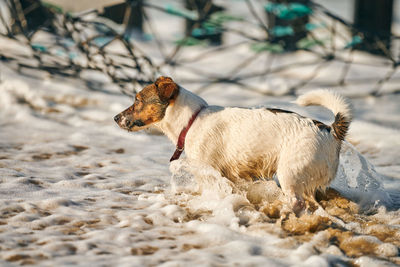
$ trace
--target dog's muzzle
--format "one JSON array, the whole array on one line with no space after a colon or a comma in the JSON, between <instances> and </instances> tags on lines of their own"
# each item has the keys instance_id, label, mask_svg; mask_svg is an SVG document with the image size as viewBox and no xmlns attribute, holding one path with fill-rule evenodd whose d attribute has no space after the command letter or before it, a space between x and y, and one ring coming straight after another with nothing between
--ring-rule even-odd
<instances>
[{"instance_id":1,"label":"dog's muzzle","mask_svg":"<svg viewBox=\"0 0 400 267\"><path fill-rule=\"evenodd\" d=\"M114 117L114 121L119 125L124 128L128 128L126 129L131 130L133 126L141 127L145 126L145 124L142 120L138 120L132 121L128 119L125 119L123 125L120 124L123 116L120 115L122 114L119 114Z\"/></svg>"}]
</instances>

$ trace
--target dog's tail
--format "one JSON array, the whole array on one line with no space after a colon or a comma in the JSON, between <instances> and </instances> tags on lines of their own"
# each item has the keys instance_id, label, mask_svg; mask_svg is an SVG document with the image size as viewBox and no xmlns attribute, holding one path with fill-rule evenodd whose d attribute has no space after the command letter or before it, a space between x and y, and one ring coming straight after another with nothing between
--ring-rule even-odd
<instances>
[{"instance_id":1,"label":"dog's tail","mask_svg":"<svg viewBox=\"0 0 400 267\"><path fill-rule=\"evenodd\" d=\"M351 106L348 100L337 93L329 90L320 89L312 91L298 97L296 103L302 106L318 105L329 109L333 112L335 116L335 120L332 125L333 131L334 129L334 134L338 140L344 140L345 137L349 128L350 123L352 119L352 115Z\"/></svg>"}]
</instances>

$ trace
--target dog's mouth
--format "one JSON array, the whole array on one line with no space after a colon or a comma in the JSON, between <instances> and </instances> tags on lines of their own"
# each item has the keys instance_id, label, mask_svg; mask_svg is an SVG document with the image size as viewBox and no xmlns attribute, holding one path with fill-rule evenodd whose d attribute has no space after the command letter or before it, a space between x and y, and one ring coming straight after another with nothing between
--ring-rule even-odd
<instances>
[{"instance_id":1,"label":"dog's mouth","mask_svg":"<svg viewBox=\"0 0 400 267\"><path fill-rule=\"evenodd\" d=\"M144 128L145 128L146 124L142 121L140 120L136 120L132 122L133 121L127 120L126 119L125 127L129 132L138 131Z\"/></svg>"}]
</instances>

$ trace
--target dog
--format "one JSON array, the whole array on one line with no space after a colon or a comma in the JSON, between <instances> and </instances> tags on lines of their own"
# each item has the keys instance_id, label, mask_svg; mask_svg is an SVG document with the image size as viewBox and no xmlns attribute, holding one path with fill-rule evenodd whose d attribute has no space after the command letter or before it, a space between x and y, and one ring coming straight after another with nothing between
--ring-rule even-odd
<instances>
[{"instance_id":1,"label":"dog","mask_svg":"<svg viewBox=\"0 0 400 267\"><path fill-rule=\"evenodd\" d=\"M177 160L184 149L188 160L194 160L211 166L234 183L263 178L271 178L275 174L291 208L298 210L304 209L304 197L314 197L316 190L324 190L334 178L338 167L341 144L345 137L352 119L351 107L348 101L338 94L327 90L315 90L298 97L296 103L302 106L317 105L330 109L335 114L335 120L331 126L287 110L268 108L245 108L210 106L203 99L178 85L169 77L161 77L137 93L133 105L115 116L114 119L120 127L129 131L138 131L153 126L163 132L176 146L176 150L170 161Z\"/></svg>"}]
</instances>

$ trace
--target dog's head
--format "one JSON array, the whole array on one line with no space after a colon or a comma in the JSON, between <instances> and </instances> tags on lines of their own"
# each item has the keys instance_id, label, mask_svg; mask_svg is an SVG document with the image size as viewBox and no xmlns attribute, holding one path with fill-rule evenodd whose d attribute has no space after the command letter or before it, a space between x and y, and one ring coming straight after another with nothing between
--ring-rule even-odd
<instances>
[{"instance_id":1,"label":"dog's head","mask_svg":"<svg viewBox=\"0 0 400 267\"><path fill-rule=\"evenodd\" d=\"M165 114L167 107L173 103L177 96L179 91L179 86L169 77L160 76L154 83L147 86L137 93L133 105L131 106L114 117L114 119L120 127L129 131L138 131L147 128L152 124L161 121Z\"/></svg>"}]
</instances>

